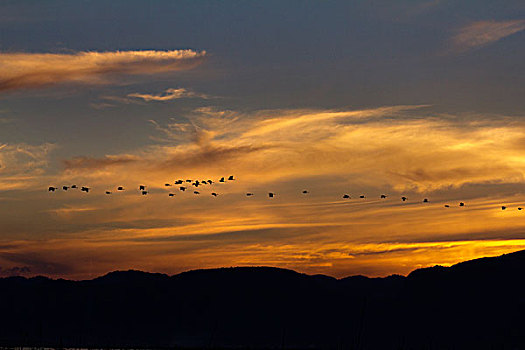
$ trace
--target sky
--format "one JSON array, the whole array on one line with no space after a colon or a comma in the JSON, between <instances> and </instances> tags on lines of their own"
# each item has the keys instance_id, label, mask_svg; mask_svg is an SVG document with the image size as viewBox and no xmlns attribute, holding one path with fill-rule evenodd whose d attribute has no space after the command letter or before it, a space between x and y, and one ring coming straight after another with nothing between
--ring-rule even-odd
<instances>
[{"instance_id":1,"label":"sky","mask_svg":"<svg viewBox=\"0 0 525 350\"><path fill-rule=\"evenodd\" d=\"M338 1L129 1L1 1L0 6L0 277L15 274L86 280L114 270L134 269L172 274L192 269L237 266L276 266L310 274L386 276L437 264L447 266L465 260L525 249L525 208L525 177L525 4L521 1L384 0ZM177 179L214 180L213 184L181 191L174 183ZM74 185L90 187L89 193L61 187ZM236 180L217 183L219 178L232 175ZM149 194L141 196L138 186L145 185Z\"/></svg>"}]
</instances>

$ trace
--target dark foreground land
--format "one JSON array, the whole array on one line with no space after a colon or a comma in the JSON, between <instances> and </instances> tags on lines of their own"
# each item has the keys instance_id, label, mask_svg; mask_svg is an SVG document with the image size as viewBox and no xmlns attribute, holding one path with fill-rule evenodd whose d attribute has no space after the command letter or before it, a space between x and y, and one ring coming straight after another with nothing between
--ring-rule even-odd
<instances>
[{"instance_id":1,"label":"dark foreground land","mask_svg":"<svg viewBox=\"0 0 525 350\"><path fill-rule=\"evenodd\" d=\"M350 277L339 280L321 275L310 276L287 270L265 267L198 270L171 276L134 271L114 272L93 280L83 281L53 280L42 277L31 278L13 277L0 279L0 347L25 346L112 348L134 347L155 348L193 347L198 348L319 348L348 349L525 349L525 250L493 258L479 259L458 264L448 268L438 267L416 270L406 277L394 276L383 278Z\"/></svg>"}]
</instances>

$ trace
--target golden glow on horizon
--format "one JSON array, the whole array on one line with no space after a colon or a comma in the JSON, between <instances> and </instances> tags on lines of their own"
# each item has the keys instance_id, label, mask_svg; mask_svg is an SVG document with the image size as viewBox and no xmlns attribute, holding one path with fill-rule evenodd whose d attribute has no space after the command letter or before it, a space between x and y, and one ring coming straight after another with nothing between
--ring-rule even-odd
<instances>
[{"instance_id":1,"label":"golden glow on horizon","mask_svg":"<svg viewBox=\"0 0 525 350\"><path fill-rule=\"evenodd\" d=\"M186 123L153 124L161 143L124 154L114 154L101 158L81 157L64 161L64 170L58 175L45 174L48 154L43 152L35 163L35 172L43 175L29 178L24 190L13 194L9 204L4 200L5 241L0 249L0 265L5 266L31 266L32 272L72 278L88 278L111 270L133 268L170 273L196 268L242 265L271 265L312 273L323 273L340 277L358 273L374 276L409 272L416 268L437 264L448 265L464 260L525 249L525 212L515 209L525 202L525 194L521 190L525 169L521 152L525 131L521 122L478 116L472 121L439 116L418 117L423 106L395 106L359 111L264 111L246 114L208 109L195 110ZM199 187L200 196L163 186L179 178L215 179L234 174L236 181ZM47 186L73 183L93 187L89 194L71 191L44 192ZM24 214L37 213L38 223L20 225L18 210ZM146 184L151 193L147 196L137 195L137 184ZM103 190L112 189L122 184L127 191L106 196ZM19 198L29 194L34 200L28 204ZM352 200L342 200L342 193L352 194ZM268 190L277 193L274 199L267 198ZM381 192L390 195L385 201L378 198ZM401 194L410 198L405 204L399 200ZM220 193L216 199L210 196L212 190ZM248 191L257 194L249 198L243 194ZM307 196L300 193L303 189L311 191ZM500 205L506 205L510 208L502 212ZM468 204L458 208L460 200ZM426 196L431 203L421 203Z\"/></svg>"}]
</instances>

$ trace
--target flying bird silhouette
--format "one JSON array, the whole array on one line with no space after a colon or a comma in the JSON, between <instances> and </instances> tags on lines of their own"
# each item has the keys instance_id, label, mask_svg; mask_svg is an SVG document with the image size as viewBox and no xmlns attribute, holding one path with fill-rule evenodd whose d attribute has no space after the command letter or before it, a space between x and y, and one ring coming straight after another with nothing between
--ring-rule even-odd
<instances>
[{"instance_id":1,"label":"flying bird silhouette","mask_svg":"<svg viewBox=\"0 0 525 350\"><path fill-rule=\"evenodd\" d=\"M460 206L462 207L466 205L465 204L464 202L460 202L459 205Z\"/></svg>"},{"instance_id":2,"label":"flying bird silhouette","mask_svg":"<svg viewBox=\"0 0 525 350\"><path fill-rule=\"evenodd\" d=\"M193 181L191 179L187 179L186 182L190 183Z\"/></svg>"},{"instance_id":3,"label":"flying bird silhouette","mask_svg":"<svg viewBox=\"0 0 525 350\"><path fill-rule=\"evenodd\" d=\"M177 182L176 180L174 184L182 184L183 182L183 180L177 180Z\"/></svg>"},{"instance_id":4,"label":"flying bird silhouette","mask_svg":"<svg viewBox=\"0 0 525 350\"><path fill-rule=\"evenodd\" d=\"M145 191L145 185L139 185L139 190L143 191L144 189Z\"/></svg>"},{"instance_id":5,"label":"flying bird silhouette","mask_svg":"<svg viewBox=\"0 0 525 350\"><path fill-rule=\"evenodd\" d=\"M347 199L351 198L348 194L344 194L343 197L343 198Z\"/></svg>"},{"instance_id":6,"label":"flying bird silhouette","mask_svg":"<svg viewBox=\"0 0 525 350\"><path fill-rule=\"evenodd\" d=\"M118 189L116 190L121 191L125 189L121 186L120 186L116 188Z\"/></svg>"},{"instance_id":7,"label":"flying bird silhouette","mask_svg":"<svg viewBox=\"0 0 525 350\"><path fill-rule=\"evenodd\" d=\"M403 202L407 200L407 197L403 197L405 196L401 197L401 198Z\"/></svg>"},{"instance_id":8,"label":"flying bird silhouette","mask_svg":"<svg viewBox=\"0 0 525 350\"><path fill-rule=\"evenodd\" d=\"M451 205L445 204L444 207L449 208L450 206Z\"/></svg>"},{"instance_id":9,"label":"flying bird silhouette","mask_svg":"<svg viewBox=\"0 0 525 350\"><path fill-rule=\"evenodd\" d=\"M175 196L175 194L171 193L169 193L168 196L171 197Z\"/></svg>"},{"instance_id":10,"label":"flying bird silhouette","mask_svg":"<svg viewBox=\"0 0 525 350\"><path fill-rule=\"evenodd\" d=\"M215 197L217 197L218 194L214 192L212 192L211 195Z\"/></svg>"},{"instance_id":11,"label":"flying bird silhouette","mask_svg":"<svg viewBox=\"0 0 525 350\"><path fill-rule=\"evenodd\" d=\"M387 196L383 194L379 196L381 197L379 198L383 199L387 198Z\"/></svg>"},{"instance_id":12,"label":"flying bird silhouette","mask_svg":"<svg viewBox=\"0 0 525 350\"><path fill-rule=\"evenodd\" d=\"M507 207L505 206L501 206L501 210L506 210Z\"/></svg>"},{"instance_id":13,"label":"flying bird silhouette","mask_svg":"<svg viewBox=\"0 0 525 350\"><path fill-rule=\"evenodd\" d=\"M207 180L208 184L211 184L209 185L213 184L213 181L212 180Z\"/></svg>"},{"instance_id":14,"label":"flying bird silhouette","mask_svg":"<svg viewBox=\"0 0 525 350\"><path fill-rule=\"evenodd\" d=\"M268 196L271 198L272 198L276 195L275 194L271 192L267 194L269 195Z\"/></svg>"},{"instance_id":15,"label":"flying bird silhouette","mask_svg":"<svg viewBox=\"0 0 525 350\"><path fill-rule=\"evenodd\" d=\"M112 193L109 191L105 191L106 196L107 195L110 195Z\"/></svg>"},{"instance_id":16,"label":"flying bird silhouette","mask_svg":"<svg viewBox=\"0 0 525 350\"><path fill-rule=\"evenodd\" d=\"M428 199L426 198L422 200L424 201L422 202L427 203L428 201Z\"/></svg>"},{"instance_id":17,"label":"flying bird silhouette","mask_svg":"<svg viewBox=\"0 0 525 350\"><path fill-rule=\"evenodd\" d=\"M62 188L65 192L66 191L70 188L67 186L62 186Z\"/></svg>"},{"instance_id":18,"label":"flying bird silhouette","mask_svg":"<svg viewBox=\"0 0 525 350\"><path fill-rule=\"evenodd\" d=\"M307 194L310 193L306 190L303 190L302 192L303 194Z\"/></svg>"},{"instance_id":19,"label":"flying bird silhouette","mask_svg":"<svg viewBox=\"0 0 525 350\"><path fill-rule=\"evenodd\" d=\"M78 188L77 185L71 185L72 190L73 189L77 189Z\"/></svg>"},{"instance_id":20,"label":"flying bird silhouette","mask_svg":"<svg viewBox=\"0 0 525 350\"><path fill-rule=\"evenodd\" d=\"M186 189L187 188L182 186L180 187L179 188L180 191L185 191Z\"/></svg>"},{"instance_id":21,"label":"flying bird silhouette","mask_svg":"<svg viewBox=\"0 0 525 350\"><path fill-rule=\"evenodd\" d=\"M197 191L196 191L192 192L197 195L201 193Z\"/></svg>"},{"instance_id":22,"label":"flying bird silhouette","mask_svg":"<svg viewBox=\"0 0 525 350\"><path fill-rule=\"evenodd\" d=\"M143 195L147 195L148 193L148 191L144 190L142 190L141 193Z\"/></svg>"},{"instance_id":23,"label":"flying bird silhouette","mask_svg":"<svg viewBox=\"0 0 525 350\"><path fill-rule=\"evenodd\" d=\"M169 183L165 183L166 188L167 187L172 185Z\"/></svg>"},{"instance_id":24,"label":"flying bird silhouette","mask_svg":"<svg viewBox=\"0 0 525 350\"><path fill-rule=\"evenodd\" d=\"M523 208L521 207L516 208L519 210L523 210Z\"/></svg>"},{"instance_id":25,"label":"flying bird silhouette","mask_svg":"<svg viewBox=\"0 0 525 350\"><path fill-rule=\"evenodd\" d=\"M230 180L235 180L233 175L232 175L228 177L228 181L229 180L232 181Z\"/></svg>"},{"instance_id":26,"label":"flying bird silhouette","mask_svg":"<svg viewBox=\"0 0 525 350\"><path fill-rule=\"evenodd\" d=\"M365 197L365 195L361 195L358 197L364 199Z\"/></svg>"},{"instance_id":27,"label":"flying bird silhouette","mask_svg":"<svg viewBox=\"0 0 525 350\"><path fill-rule=\"evenodd\" d=\"M251 193L246 193L246 196L252 196L255 194Z\"/></svg>"},{"instance_id":28,"label":"flying bird silhouette","mask_svg":"<svg viewBox=\"0 0 525 350\"><path fill-rule=\"evenodd\" d=\"M222 178L218 181L221 182L225 182L225 178L224 177L220 177Z\"/></svg>"},{"instance_id":29,"label":"flying bird silhouette","mask_svg":"<svg viewBox=\"0 0 525 350\"><path fill-rule=\"evenodd\" d=\"M48 186L48 191L54 192L57 188L57 187L50 186L49 188Z\"/></svg>"},{"instance_id":30,"label":"flying bird silhouette","mask_svg":"<svg viewBox=\"0 0 525 350\"><path fill-rule=\"evenodd\" d=\"M83 186L81 187L81 191L83 191L87 193L89 192L90 188Z\"/></svg>"}]
</instances>

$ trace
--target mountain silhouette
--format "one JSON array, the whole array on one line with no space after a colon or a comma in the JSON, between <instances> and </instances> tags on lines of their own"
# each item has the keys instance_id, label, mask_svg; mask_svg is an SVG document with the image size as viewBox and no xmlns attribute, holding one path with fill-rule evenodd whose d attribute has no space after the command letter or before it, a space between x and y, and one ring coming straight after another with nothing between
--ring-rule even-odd
<instances>
[{"instance_id":1,"label":"mountain silhouette","mask_svg":"<svg viewBox=\"0 0 525 350\"><path fill-rule=\"evenodd\" d=\"M22 346L114 348L251 348L330 349L525 349L525 250L497 257L472 260L449 267L438 266L416 270L405 277L397 275L381 278L355 276L339 279L321 275L309 275L272 267L239 267L189 271L172 276L138 271L116 271L92 280L72 281L62 279L11 277L0 279L0 347Z\"/></svg>"}]
</instances>

